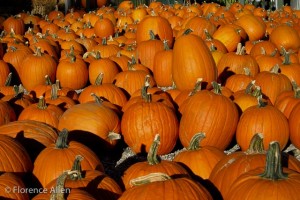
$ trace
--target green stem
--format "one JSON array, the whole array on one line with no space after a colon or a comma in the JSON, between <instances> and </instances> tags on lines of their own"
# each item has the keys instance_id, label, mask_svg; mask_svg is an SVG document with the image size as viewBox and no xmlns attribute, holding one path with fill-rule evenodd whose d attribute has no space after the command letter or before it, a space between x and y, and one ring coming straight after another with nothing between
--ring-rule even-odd
<instances>
[{"instance_id":1,"label":"green stem","mask_svg":"<svg viewBox=\"0 0 300 200\"><path fill-rule=\"evenodd\" d=\"M213 81L212 84L213 88L213 92L216 94L221 94L221 84L216 83L218 82Z\"/></svg>"},{"instance_id":2,"label":"green stem","mask_svg":"<svg viewBox=\"0 0 300 200\"><path fill-rule=\"evenodd\" d=\"M100 72L102 73L99 73L95 81L95 85L99 86L102 85L103 80L104 76L104 73Z\"/></svg>"},{"instance_id":3,"label":"green stem","mask_svg":"<svg viewBox=\"0 0 300 200\"><path fill-rule=\"evenodd\" d=\"M187 149L188 150L196 150L200 149L200 143L205 137L205 133L201 132L196 134L192 137L192 138L190 143Z\"/></svg>"},{"instance_id":4,"label":"green stem","mask_svg":"<svg viewBox=\"0 0 300 200\"><path fill-rule=\"evenodd\" d=\"M183 34L183 35L187 35L191 33L192 31L193 33L193 30L189 28L185 30Z\"/></svg>"},{"instance_id":5,"label":"green stem","mask_svg":"<svg viewBox=\"0 0 300 200\"><path fill-rule=\"evenodd\" d=\"M6 86L10 86L12 78L12 72L10 72L6 78L4 85Z\"/></svg>"},{"instance_id":6,"label":"green stem","mask_svg":"<svg viewBox=\"0 0 300 200\"><path fill-rule=\"evenodd\" d=\"M279 64L275 64L272 68L270 72L276 74L280 73L279 72L280 67Z\"/></svg>"},{"instance_id":7,"label":"green stem","mask_svg":"<svg viewBox=\"0 0 300 200\"><path fill-rule=\"evenodd\" d=\"M288 175L287 174L283 172L283 169L281 159L281 155L280 146L278 142L271 142L268 149L266 157L266 165L264 173L263 173L260 175L259 176L263 178L275 181L278 180L287 179L288 177Z\"/></svg>"},{"instance_id":8,"label":"green stem","mask_svg":"<svg viewBox=\"0 0 300 200\"><path fill-rule=\"evenodd\" d=\"M56 84L52 84L51 87L51 98L50 96L51 100L54 100L58 98L58 89Z\"/></svg>"},{"instance_id":9,"label":"green stem","mask_svg":"<svg viewBox=\"0 0 300 200\"><path fill-rule=\"evenodd\" d=\"M39 99L37 106L38 108L43 110L47 108L46 102L44 96L40 96Z\"/></svg>"},{"instance_id":10,"label":"green stem","mask_svg":"<svg viewBox=\"0 0 300 200\"><path fill-rule=\"evenodd\" d=\"M201 88L203 79L202 78L198 78L193 89L189 94L189 96L193 96L195 94L199 91L201 91L202 87Z\"/></svg>"},{"instance_id":11,"label":"green stem","mask_svg":"<svg viewBox=\"0 0 300 200\"><path fill-rule=\"evenodd\" d=\"M64 149L68 148L68 134L69 134L67 129L63 128L65 129L61 130L61 132L59 132L58 138L57 138L55 147L57 148L55 149Z\"/></svg>"},{"instance_id":12,"label":"green stem","mask_svg":"<svg viewBox=\"0 0 300 200\"><path fill-rule=\"evenodd\" d=\"M73 180L81 180L83 178L82 173L81 163L84 158L84 157L80 155L76 155L75 160L74 159L73 165L71 171L75 171L79 172L74 176L74 174L70 175L70 179Z\"/></svg>"},{"instance_id":13,"label":"green stem","mask_svg":"<svg viewBox=\"0 0 300 200\"><path fill-rule=\"evenodd\" d=\"M159 181L163 181L170 180L171 178L171 177L164 173L156 172L158 173L151 173L147 175L143 176L130 180L130 185L135 186L143 185L149 183L151 183Z\"/></svg>"},{"instance_id":14,"label":"green stem","mask_svg":"<svg viewBox=\"0 0 300 200\"><path fill-rule=\"evenodd\" d=\"M250 143L249 147L246 152L248 154L260 153L264 153L265 152L264 150L263 139L263 135L260 133L256 133L252 138L250 142Z\"/></svg>"},{"instance_id":15,"label":"green stem","mask_svg":"<svg viewBox=\"0 0 300 200\"><path fill-rule=\"evenodd\" d=\"M245 90L246 95L247 94L251 94L254 86L255 86L255 80L254 80L250 82L247 86Z\"/></svg>"},{"instance_id":16,"label":"green stem","mask_svg":"<svg viewBox=\"0 0 300 200\"><path fill-rule=\"evenodd\" d=\"M149 165L155 165L159 163L160 163L160 161L157 155L158 148L160 144L160 138L159 134L156 134L154 140L151 145L151 146L147 155L147 160Z\"/></svg>"},{"instance_id":17,"label":"green stem","mask_svg":"<svg viewBox=\"0 0 300 200\"><path fill-rule=\"evenodd\" d=\"M262 95L259 95L257 98L258 103L258 107L261 108L265 107L265 106L268 104L264 102L262 98Z\"/></svg>"}]
</instances>

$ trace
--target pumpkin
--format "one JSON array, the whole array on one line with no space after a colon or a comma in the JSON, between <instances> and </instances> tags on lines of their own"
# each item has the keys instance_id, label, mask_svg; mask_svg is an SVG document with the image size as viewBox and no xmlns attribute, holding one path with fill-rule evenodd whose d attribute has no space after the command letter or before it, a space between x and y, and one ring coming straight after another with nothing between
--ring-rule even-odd
<instances>
[{"instance_id":1,"label":"pumpkin","mask_svg":"<svg viewBox=\"0 0 300 200\"><path fill-rule=\"evenodd\" d=\"M255 77L255 81L256 85L260 86L263 95L265 95L270 101L274 106L276 99L280 93L287 91L292 91L292 86L291 82L287 76L281 73L279 73L279 65L275 65L271 70L272 71L265 71L258 73Z\"/></svg>"},{"instance_id":2,"label":"pumpkin","mask_svg":"<svg viewBox=\"0 0 300 200\"><path fill-rule=\"evenodd\" d=\"M0 86L4 86L8 75L9 75L10 71L10 69L8 63L4 62L6 61L0 60Z\"/></svg>"},{"instance_id":3,"label":"pumpkin","mask_svg":"<svg viewBox=\"0 0 300 200\"><path fill-rule=\"evenodd\" d=\"M285 147L288 141L289 137L289 126L288 121L284 114L272 105L268 105L262 101L261 96L258 99L258 105L252 106L246 109L241 116L236 129L236 140L242 150L246 150L249 145L252 138L254 134L259 133L263 134L264 142L264 148L267 149L268 145L271 141L278 141L282 149Z\"/></svg>"},{"instance_id":4,"label":"pumpkin","mask_svg":"<svg viewBox=\"0 0 300 200\"><path fill-rule=\"evenodd\" d=\"M147 160L145 161L137 162L127 168L124 172L122 176L122 182L124 185L125 190L135 186L130 185L130 181L135 178L156 172L164 173L170 176L177 176L175 175L185 176L189 177L190 176L188 171L182 166L178 163L173 161L166 160L162 160L157 156L157 152L160 146L160 138L159 134L155 135L155 136L148 153L147 156Z\"/></svg>"},{"instance_id":5,"label":"pumpkin","mask_svg":"<svg viewBox=\"0 0 300 200\"><path fill-rule=\"evenodd\" d=\"M127 200L131 199L144 200L148 198L150 194L151 197L158 200L169 199L179 199L185 200L189 199L200 200L206 200L213 199L212 195L208 191L204 186L196 182L190 178L186 177L171 178L171 177L164 173L150 173L150 174L136 178L131 180L131 184L136 186L129 189L124 192L119 199L122 200ZM139 195L142 193L144 195Z\"/></svg>"},{"instance_id":6,"label":"pumpkin","mask_svg":"<svg viewBox=\"0 0 300 200\"><path fill-rule=\"evenodd\" d=\"M226 83L225 81L225 86L233 92L237 92L237 91L246 89L249 84L253 79L253 77L251 77L251 73L249 68L244 68L244 74L235 74L227 78Z\"/></svg>"},{"instance_id":7,"label":"pumpkin","mask_svg":"<svg viewBox=\"0 0 300 200\"><path fill-rule=\"evenodd\" d=\"M32 161L34 161L38 154L45 148L49 145L55 142L57 138L57 134L56 130L52 127L44 123L36 121L30 120L22 120L18 121L13 121L4 125L0 125L0 133L4 135L7 135L14 138L19 142L21 143L28 153Z\"/></svg>"},{"instance_id":8,"label":"pumpkin","mask_svg":"<svg viewBox=\"0 0 300 200\"><path fill-rule=\"evenodd\" d=\"M300 104L298 103L297 103L292 110L289 117L289 121L290 137L291 143L295 145L298 149L300 146L299 139L299 132L300 134L299 127L299 117L296 117L299 115L300 109Z\"/></svg>"},{"instance_id":9,"label":"pumpkin","mask_svg":"<svg viewBox=\"0 0 300 200\"><path fill-rule=\"evenodd\" d=\"M64 129L59 133L57 140L53 143L45 148L41 152L37 157L34 163L33 174L37 179L43 188L48 184L59 176L62 171L69 170L73 164L73 160L76 155L82 155L86 159L82 163L82 169L84 170L93 169L97 169L104 172L104 169L101 162L95 153L90 149L86 146L76 141L72 141L68 142L68 130Z\"/></svg>"},{"instance_id":10,"label":"pumpkin","mask_svg":"<svg viewBox=\"0 0 300 200\"><path fill-rule=\"evenodd\" d=\"M200 177L204 179L208 179L213 169L218 162L225 156L224 152L217 148L210 146L201 147L201 140L205 138L205 133L196 133L192 138L190 144L187 149L186 151L182 151L175 155L173 161L181 163L188 167L195 175Z\"/></svg>"},{"instance_id":11,"label":"pumpkin","mask_svg":"<svg viewBox=\"0 0 300 200\"><path fill-rule=\"evenodd\" d=\"M104 75L102 82L105 83L112 83L114 79L115 76L121 71L117 64L110 59L108 58L101 58L101 55L99 51L95 52L88 52L88 54L90 54L96 59L92 61L91 61L88 68L89 72L89 80L90 84L95 84L97 78L100 73L106 74Z\"/></svg>"},{"instance_id":12,"label":"pumpkin","mask_svg":"<svg viewBox=\"0 0 300 200\"><path fill-rule=\"evenodd\" d=\"M75 188L76 189L65 188L65 180L72 175L75 176L78 174L78 171L71 171L67 171L61 172L57 179L57 184L56 182L55 186L50 189L45 189L44 187L43 193L40 193L33 198L33 200L51 199L74 200L78 199L87 200L95 200L95 199L92 195L85 191L84 190Z\"/></svg>"},{"instance_id":13,"label":"pumpkin","mask_svg":"<svg viewBox=\"0 0 300 200\"><path fill-rule=\"evenodd\" d=\"M17 16L11 16L6 19L3 23L3 27L6 32L8 33L12 30L17 34L23 35L25 32L25 26L24 22L21 18L16 15Z\"/></svg>"},{"instance_id":14,"label":"pumpkin","mask_svg":"<svg viewBox=\"0 0 300 200\"><path fill-rule=\"evenodd\" d=\"M67 87L76 90L84 88L87 85L88 81L88 67L86 63L81 59L76 58L74 55L69 55L68 59L62 60L57 64L56 78L59 80L62 87Z\"/></svg>"},{"instance_id":15,"label":"pumpkin","mask_svg":"<svg viewBox=\"0 0 300 200\"><path fill-rule=\"evenodd\" d=\"M35 103L30 105L23 109L18 117L18 120L33 120L43 122L55 128L57 128L59 120L63 113L63 110L57 106L52 104L46 104L45 99L42 95L39 99L38 103Z\"/></svg>"},{"instance_id":16,"label":"pumpkin","mask_svg":"<svg viewBox=\"0 0 300 200\"><path fill-rule=\"evenodd\" d=\"M238 110L236 106L229 98L224 96L220 94L220 85L214 82L213 85L215 90L211 91L207 90L202 90L198 92L186 100L183 104L184 107L182 112L182 116L180 121L179 134L179 138L181 142L184 147L188 147L191 140L195 133L200 132L204 132L207 136L201 141L202 146L213 146L223 150L227 148L234 136L239 117Z\"/></svg>"},{"instance_id":17,"label":"pumpkin","mask_svg":"<svg viewBox=\"0 0 300 200\"><path fill-rule=\"evenodd\" d=\"M64 185L65 188L73 189L77 188L86 191L90 194L97 199L112 199L110 200L116 199L123 193L119 185L111 178L101 171L97 170L81 170L81 163L85 158L79 155L76 155L71 169L70 170L78 173L69 175L66 179ZM45 188L49 190L54 188L59 178L50 182Z\"/></svg>"},{"instance_id":18,"label":"pumpkin","mask_svg":"<svg viewBox=\"0 0 300 200\"><path fill-rule=\"evenodd\" d=\"M1 158L1 162L0 171L3 172L10 172L15 173L21 175L23 175L32 171L33 167L33 165L29 155L25 148L15 139L7 135L0 134Z\"/></svg>"},{"instance_id":19,"label":"pumpkin","mask_svg":"<svg viewBox=\"0 0 300 200\"><path fill-rule=\"evenodd\" d=\"M299 183L300 177L299 173L282 167L281 155L280 148L280 144L277 142L271 142L269 146L268 151L266 157L266 161L265 168L258 168L250 171L238 177L230 188L228 194L223 198L230 199L261 199L272 199L276 198L283 199L294 199L299 187L300 181ZM262 193L260 189L262 189Z\"/></svg>"},{"instance_id":20,"label":"pumpkin","mask_svg":"<svg viewBox=\"0 0 300 200\"><path fill-rule=\"evenodd\" d=\"M156 38L153 31L151 30L149 31L150 37L150 39L148 40L142 41L137 45L136 52L137 58L139 59L140 63L144 65L150 69L152 71L153 71L154 63L154 57L156 53L164 49L163 41Z\"/></svg>"},{"instance_id":21,"label":"pumpkin","mask_svg":"<svg viewBox=\"0 0 300 200\"><path fill-rule=\"evenodd\" d=\"M154 57L153 70L152 68L153 74L153 76L156 81L157 85L161 87L171 87L173 83L172 74L172 68L173 54L173 50L168 47L167 42L168 41L163 41L164 45L164 49L156 53Z\"/></svg>"},{"instance_id":22,"label":"pumpkin","mask_svg":"<svg viewBox=\"0 0 300 200\"><path fill-rule=\"evenodd\" d=\"M160 16L154 16L148 15L150 16L145 17L138 23L136 33L136 40L138 44L143 41L146 41L150 39L149 31L151 30L156 35L161 39L159 40L167 40L170 48L173 46L173 32L170 24L167 19L164 18Z\"/></svg>"},{"instance_id":23,"label":"pumpkin","mask_svg":"<svg viewBox=\"0 0 300 200\"><path fill-rule=\"evenodd\" d=\"M176 39L173 49L173 59L172 74L173 80L176 86L180 90L185 90L187 89L192 90L195 82L199 77L203 78L203 83L209 85L212 81L216 81L217 77L217 70L215 62L210 51L204 41L198 36L191 34L184 34Z\"/></svg>"},{"instance_id":24,"label":"pumpkin","mask_svg":"<svg viewBox=\"0 0 300 200\"><path fill-rule=\"evenodd\" d=\"M0 125L3 125L8 123L12 121L15 121L17 118L16 114L13 108L7 101L0 100L0 111L1 115L0 120Z\"/></svg>"},{"instance_id":25,"label":"pumpkin","mask_svg":"<svg viewBox=\"0 0 300 200\"><path fill-rule=\"evenodd\" d=\"M20 192L26 190L26 188L25 184L21 178L16 175L12 173L7 172L0 175L0 197L3 199L16 199L29 200L29 194L25 192Z\"/></svg>"},{"instance_id":26,"label":"pumpkin","mask_svg":"<svg viewBox=\"0 0 300 200\"><path fill-rule=\"evenodd\" d=\"M275 27L269 36L269 40L276 45L277 49L281 49L283 46L288 52L288 50L292 50L297 52L300 46L300 37L296 30L292 27L286 24L282 24ZM288 35L288 37L281 37L284 35Z\"/></svg>"},{"instance_id":27,"label":"pumpkin","mask_svg":"<svg viewBox=\"0 0 300 200\"><path fill-rule=\"evenodd\" d=\"M96 22L94 26L95 33L98 38L102 38L106 37L106 38L110 36L110 35L114 35L115 29L114 31L114 26L112 22L112 21L107 18L104 18L100 16L98 20Z\"/></svg>"},{"instance_id":28,"label":"pumpkin","mask_svg":"<svg viewBox=\"0 0 300 200\"><path fill-rule=\"evenodd\" d=\"M121 122L121 128L124 140L129 147L136 153L141 153L149 152L150 147L152 142L152 138L159 132L161 139L161 147L158 151L158 155L166 154L171 152L175 146L178 138L178 127L179 123L175 111L163 103L159 102L155 102L151 101L151 95L147 94L143 102L138 102L134 104L127 108L122 117Z\"/></svg>"},{"instance_id":29,"label":"pumpkin","mask_svg":"<svg viewBox=\"0 0 300 200\"><path fill-rule=\"evenodd\" d=\"M64 112L59 121L58 128L60 130L67 129L70 131L70 135L71 139L77 141L81 142L85 144L97 152L101 150L100 146L105 149L110 149L116 145L119 138L120 140L120 130L121 126L119 117L115 110L105 105L100 98L95 98L94 102L88 102L75 105ZM94 145L90 144L91 140Z\"/></svg>"},{"instance_id":30,"label":"pumpkin","mask_svg":"<svg viewBox=\"0 0 300 200\"><path fill-rule=\"evenodd\" d=\"M225 83L227 79L231 76L235 74L243 74L245 73L244 69L246 68L250 71L249 76L253 77L257 75L259 71L259 68L257 63L255 59L250 55L245 54L245 46L244 48L240 42L237 47L237 48L236 52L229 52L223 55L219 61L217 66L218 70L218 77L221 83Z\"/></svg>"},{"instance_id":31,"label":"pumpkin","mask_svg":"<svg viewBox=\"0 0 300 200\"><path fill-rule=\"evenodd\" d=\"M55 80L57 65L55 60L50 55L43 53L42 53L40 48L37 48L35 53L29 55L25 58L23 60L21 64L20 73L19 75L22 83L26 90L30 91L31 90L36 86L44 83L45 79L44 78L47 74L52 82L53 81Z\"/></svg>"}]
</instances>

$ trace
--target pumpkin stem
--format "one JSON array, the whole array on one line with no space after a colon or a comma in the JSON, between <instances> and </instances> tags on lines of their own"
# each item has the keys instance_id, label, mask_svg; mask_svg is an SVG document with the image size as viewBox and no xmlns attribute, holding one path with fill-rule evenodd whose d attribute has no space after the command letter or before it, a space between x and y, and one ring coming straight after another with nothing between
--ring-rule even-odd
<instances>
[{"instance_id":1,"label":"pumpkin stem","mask_svg":"<svg viewBox=\"0 0 300 200\"><path fill-rule=\"evenodd\" d=\"M12 72L10 72L6 78L4 85L6 86L10 86L12 78Z\"/></svg>"},{"instance_id":2,"label":"pumpkin stem","mask_svg":"<svg viewBox=\"0 0 300 200\"><path fill-rule=\"evenodd\" d=\"M46 102L44 96L40 96L39 99L37 106L38 108L43 110L47 108Z\"/></svg>"},{"instance_id":3,"label":"pumpkin stem","mask_svg":"<svg viewBox=\"0 0 300 200\"><path fill-rule=\"evenodd\" d=\"M236 53L236 55L244 55L245 53L245 47L241 45L243 44L239 43L238 42Z\"/></svg>"},{"instance_id":4,"label":"pumpkin stem","mask_svg":"<svg viewBox=\"0 0 300 200\"><path fill-rule=\"evenodd\" d=\"M112 140L117 140L121 139L121 135L118 133L116 133L112 131L110 131L107 137L109 139L107 140L114 141Z\"/></svg>"},{"instance_id":5,"label":"pumpkin stem","mask_svg":"<svg viewBox=\"0 0 300 200\"><path fill-rule=\"evenodd\" d=\"M266 106L267 104L267 103L263 101L262 95L259 95L257 98L258 103L258 107L261 108Z\"/></svg>"},{"instance_id":6,"label":"pumpkin stem","mask_svg":"<svg viewBox=\"0 0 300 200\"><path fill-rule=\"evenodd\" d=\"M264 152L263 137L264 136L260 133L256 133L252 138L250 142L250 143L249 147L245 153L247 154L262 153Z\"/></svg>"},{"instance_id":7,"label":"pumpkin stem","mask_svg":"<svg viewBox=\"0 0 300 200\"><path fill-rule=\"evenodd\" d=\"M49 75L45 75L45 85L52 85L51 79L50 79Z\"/></svg>"},{"instance_id":8,"label":"pumpkin stem","mask_svg":"<svg viewBox=\"0 0 300 200\"><path fill-rule=\"evenodd\" d=\"M245 90L246 95L247 94L251 94L252 92L252 90L255 85L255 80L252 80L247 86Z\"/></svg>"},{"instance_id":9,"label":"pumpkin stem","mask_svg":"<svg viewBox=\"0 0 300 200\"><path fill-rule=\"evenodd\" d=\"M216 83L218 82L213 81L212 84L213 88L213 92L216 94L221 94L221 84Z\"/></svg>"},{"instance_id":10,"label":"pumpkin stem","mask_svg":"<svg viewBox=\"0 0 300 200\"><path fill-rule=\"evenodd\" d=\"M156 38L156 36L152 30L149 31L150 36L150 40L155 40Z\"/></svg>"},{"instance_id":11,"label":"pumpkin stem","mask_svg":"<svg viewBox=\"0 0 300 200\"><path fill-rule=\"evenodd\" d=\"M290 57L290 53L286 51L286 50L283 46L281 49L282 56L283 54L284 59L282 64L287 65L291 64Z\"/></svg>"},{"instance_id":12,"label":"pumpkin stem","mask_svg":"<svg viewBox=\"0 0 300 200\"><path fill-rule=\"evenodd\" d=\"M164 39L163 41L164 47L165 52L166 51L170 50L170 47L168 45L168 40Z\"/></svg>"},{"instance_id":13,"label":"pumpkin stem","mask_svg":"<svg viewBox=\"0 0 300 200\"><path fill-rule=\"evenodd\" d=\"M280 67L279 64L275 64L272 68L270 72L276 74L280 73L279 72Z\"/></svg>"},{"instance_id":14,"label":"pumpkin stem","mask_svg":"<svg viewBox=\"0 0 300 200\"><path fill-rule=\"evenodd\" d=\"M91 93L91 96L94 97L96 103L102 104L103 103L103 99L95 94L96 93Z\"/></svg>"},{"instance_id":15,"label":"pumpkin stem","mask_svg":"<svg viewBox=\"0 0 300 200\"><path fill-rule=\"evenodd\" d=\"M196 150L200 149L200 143L205 137L205 133L201 132L196 134L192 137L192 138L190 143L187 149L188 150Z\"/></svg>"},{"instance_id":16,"label":"pumpkin stem","mask_svg":"<svg viewBox=\"0 0 300 200\"><path fill-rule=\"evenodd\" d=\"M35 50L35 54L33 55L38 56L42 56L43 53L42 52L41 47L36 47Z\"/></svg>"},{"instance_id":17,"label":"pumpkin stem","mask_svg":"<svg viewBox=\"0 0 300 200\"><path fill-rule=\"evenodd\" d=\"M50 200L65 200L65 196L64 198L65 193L65 189L64 184L65 186L65 180L66 180L68 176L72 175L74 176L79 173L76 171L69 171L69 170L62 173L58 178L56 182L55 189L56 190L52 192L50 198Z\"/></svg>"},{"instance_id":18,"label":"pumpkin stem","mask_svg":"<svg viewBox=\"0 0 300 200\"><path fill-rule=\"evenodd\" d=\"M146 75L145 78L144 86L142 87L141 92L141 97L144 99L148 98L147 97L147 91L150 86L150 75Z\"/></svg>"},{"instance_id":19,"label":"pumpkin stem","mask_svg":"<svg viewBox=\"0 0 300 200\"><path fill-rule=\"evenodd\" d=\"M57 138L55 147L58 149L63 149L68 148L68 134L69 134L67 129L63 128L65 129L62 129L59 133L58 138Z\"/></svg>"},{"instance_id":20,"label":"pumpkin stem","mask_svg":"<svg viewBox=\"0 0 300 200\"><path fill-rule=\"evenodd\" d=\"M107 45L107 39L108 38L104 37L102 39L102 45Z\"/></svg>"},{"instance_id":21,"label":"pumpkin stem","mask_svg":"<svg viewBox=\"0 0 300 200\"><path fill-rule=\"evenodd\" d=\"M252 96L257 98L258 97L262 95L260 86L255 86L255 87L251 94Z\"/></svg>"},{"instance_id":22,"label":"pumpkin stem","mask_svg":"<svg viewBox=\"0 0 300 200\"><path fill-rule=\"evenodd\" d=\"M158 173L151 173L147 175L138 177L139 178L131 179L130 181L130 185L132 186L136 186L143 185L149 183L160 181L164 181L172 179L171 178L171 177L164 173L156 172Z\"/></svg>"},{"instance_id":23,"label":"pumpkin stem","mask_svg":"<svg viewBox=\"0 0 300 200\"><path fill-rule=\"evenodd\" d=\"M156 134L154 140L151 145L151 146L147 155L147 160L149 165L155 165L159 163L160 163L160 161L157 155L158 148L160 144L160 138L159 134Z\"/></svg>"},{"instance_id":24,"label":"pumpkin stem","mask_svg":"<svg viewBox=\"0 0 300 200\"><path fill-rule=\"evenodd\" d=\"M102 73L99 73L96 79L94 84L98 86L101 85L102 85L103 80L104 76L104 73L100 72Z\"/></svg>"},{"instance_id":25,"label":"pumpkin stem","mask_svg":"<svg viewBox=\"0 0 300 200\"><path fill-rule=\"evenodd\" d=\"M207 41L212 41L213 39L213 38L210 34L207 29L204 29L204 31L206 38Z\"/></svg>"},{"instance_id":26,"label":"pumpkin stem","mask_svg":"<svg viewBox=\"0 0 300 200\"><path fill-rule=\"evenodd\" d=\"M250 76L251 74L251 72L249 68L248 67L244 67L246 68L243 68L245 75Z\"/></svg>"},{"instance_id":27,"label":"pumpkin stem","mask_svg":"<svg viewBox=\"0 0 300 200\"><path fill-rule=\"evenodd\" d=\"M199 90L200 92L202 88L201 87L203 79L204 78L198 78L196 81L195 85L193 89L189 94L188 96L192 96L198 92Z\"/></svg>"},{"instance_id":28,"label":"pumpkin stem","mask_svg":"<svg viewBox=\"0 0 300 200\"><path fill-rule=\"evenodd\" d=\"M191 33L192 31L193 33L193 30L189 28L185 30L183 34L183 35L187 35Z\"/></svg>"},{"instance_id":29,"label":"pumpkin stem","mask_svg":"<svg viewBox=\"0 0 300 200\"><path fill-rule=\"evenodd\" d=\"M260 174L259 176L263 178L276 181L277 180L285 179L289 177L288 176L287 174L283 172L283 169L281 159L281 155L280 146L278 142L276 141L269 143L269 148L267 152L266 159L266 165L264 173Z\"/></svg>"},{"instance_id":30,"label":"pumpkin stem","mask_svg":"<svg viewBox=\"0 0 300 200\"><path fill-rule=\"evenodd\" d=\"M294 98L300 98L300 88L295 81L290 82L292 83L294 94Z\"/></svg>"},{"instance_id":31,"label":"pumpkin stem","mask_svg":"<svg viewBox=\"0 0 300 200\"><path fill-rule=\"evenodd\" d=\"M58 89L56 84L52 84L51 87L51 95L50 99L53 100L57 99L58 97Z\"/></svg>"},{"instance_id":32,"label":"pumpkin stem","mask_svg":"<svg viewBox=\"0 0 300 200\"><path fill-rule=\"evenodd\" d=\"M75 159L73 163L73 165L71 171L77 171L78 173L74 175L75 174L71 174L70 177L71 180L79 180L83 178L82 173L81 163L84 158L84 157L80 155L76 155Z\"/></svg>"}]
</instances>

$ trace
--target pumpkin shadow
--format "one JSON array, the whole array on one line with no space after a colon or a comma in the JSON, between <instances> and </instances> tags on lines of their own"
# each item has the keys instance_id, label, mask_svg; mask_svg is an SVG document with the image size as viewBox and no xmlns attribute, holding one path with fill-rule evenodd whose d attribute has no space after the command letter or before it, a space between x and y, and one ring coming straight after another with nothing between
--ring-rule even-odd
<instances>
[{"instance_id":1,"label":"pumpkin shadow","mask_svg":"<svg viewBox=\"0 0 300 200\"><path fill-rule=\"evenodd\" d=\"M230 70L230 67L226 66L228 67L224 67L226 68L219 74L218 78L218 82L222 83L221 84L221 85L225 85L227 79L231 76L235 74L234 72Z\"/></svg>"},{"instance_id":2,"label":"pumpkin shadow","mask_svg":"<svg viewBox=\"0 0 300 200\"><path fill-rule=\"evenodd\" d=\"M179 164L187 170L193 180L195 181L206 188L214 200L223 200L222 194L221 193L215 185L208 179L204 179L197 175L193 173L191 169L187 166L184 164L180 162L176 162Z\"/></svg>"}]
</instances>

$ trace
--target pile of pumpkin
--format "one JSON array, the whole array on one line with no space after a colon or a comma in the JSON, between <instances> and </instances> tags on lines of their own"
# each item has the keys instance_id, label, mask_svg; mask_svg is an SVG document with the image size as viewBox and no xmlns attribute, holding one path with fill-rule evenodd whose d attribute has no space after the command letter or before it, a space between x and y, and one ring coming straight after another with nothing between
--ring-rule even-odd
<instances>
[{"instance_id":1,"label":"pile of pumpkin","mask_svg":"<svg viewBox=\"0 0 300 200\"><path fill-rule=\"evenodd\" d=\"M0 27L3 31L0 38L0 151L1 159L0 198L17 199L147 199L250 199L297 199L300 185L300 162L296 159L300 148L300 11L294 10L289 6L273 11L247 4L234 3L227 7L214 3L202 3L165 5L160 2L153 1L148 5L133 6L132 1L123 1L116 7L102 6L94 11L72 10L66 14L54 9L44 18L26 13L0 19ZM136 154L145 155L147 160L133 163L120 173L120 179L109 177L103 164L111 158L120 158L119 150L128 146ZM184 147L172 160L164 160L159 156L171 153ZM229 154L224 153L236 144L240 149Z\"/></svg>"}]
</instances>

